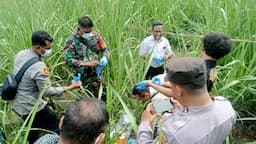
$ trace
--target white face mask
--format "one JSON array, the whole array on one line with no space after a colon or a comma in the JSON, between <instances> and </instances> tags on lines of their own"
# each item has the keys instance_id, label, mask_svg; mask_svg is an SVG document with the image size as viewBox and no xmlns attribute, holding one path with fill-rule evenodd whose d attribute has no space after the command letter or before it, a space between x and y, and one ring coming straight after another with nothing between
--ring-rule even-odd
<instances>
[{"instance_id":1,"label":"white face mask","mask_svg":"<svg viewBox=\"0 0 256 144\"><path fill-rule=\"evenodd\" d=\"M45 53L41 55L44 57L48 57L51 53L51 49L45 50Z\"/></svg>"},{"instance_id":2,"label":"white face mask","mask_svg":"<svg viewBox=\"0 0 256 144\"><path fill-rule=\"evenodd\" d=\"M81 36L85 39L86 39L92 36L92 35L91 31L90 33L85 33Z\"/></svg>"}]
</instances>

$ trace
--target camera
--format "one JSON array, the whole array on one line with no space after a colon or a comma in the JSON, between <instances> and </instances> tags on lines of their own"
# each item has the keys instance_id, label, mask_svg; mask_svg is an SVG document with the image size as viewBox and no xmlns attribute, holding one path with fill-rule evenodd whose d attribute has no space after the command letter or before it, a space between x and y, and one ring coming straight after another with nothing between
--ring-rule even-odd
<instances>
[{"instance_id":1,"label":"camera","mask_svg":"<svg viewBox=\"0 0 256 144\"><path fill-rule=\"evenodd\" d=\"M161 114L165 112L167 112L174 108L174 107L170 99L160 99L162 100L157 100L152 102L152 110L156 113Z\"/></svg>"}]
</instances>

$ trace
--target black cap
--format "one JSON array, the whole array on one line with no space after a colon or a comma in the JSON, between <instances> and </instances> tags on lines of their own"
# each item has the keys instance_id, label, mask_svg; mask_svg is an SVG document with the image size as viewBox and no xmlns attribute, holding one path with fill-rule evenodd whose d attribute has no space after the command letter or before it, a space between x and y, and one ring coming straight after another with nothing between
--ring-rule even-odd
<instances>
[{"instance_id":1,"label":"black cap","mask_svg":"<svg viewBox=\"0 0 256 144\"><path fill-rule=\"evenodd\" d=\"M168 81L173 82L180 85L188 85L186 84L194 85L195 88L199 88L204 86L206 83L206 79L207 75L205 62L202 59L198 58L177 58L169 63L167 66L167 74L165 78L165 81Z\"/></svg>"}]
</instances>

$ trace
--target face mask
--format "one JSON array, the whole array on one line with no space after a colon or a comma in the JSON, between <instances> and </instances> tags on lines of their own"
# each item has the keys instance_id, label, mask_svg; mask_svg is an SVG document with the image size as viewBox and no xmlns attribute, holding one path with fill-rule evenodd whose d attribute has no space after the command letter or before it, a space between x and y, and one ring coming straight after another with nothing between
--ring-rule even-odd
<instances>
[{"instance_id":1,"label":"face mask","mask_svg":"<svg viewBox=\"0 0 256 144\"><path fill-rule=\"evenodd\" d=\"M44 57L48 57L51 53L51 49L45 50L45 53L41 55Z\"/></svg>"},{"instance_id":2,"label":"face mask","mask_svg":"<svg viewBox=\"0 0 256 144\"><path fill-rule=\"evenodd\" d=\"M86 39L92 36L92 35L91 31L90 33L85 33L81 36L85 39Z\"/></svg>"}]
</instances>

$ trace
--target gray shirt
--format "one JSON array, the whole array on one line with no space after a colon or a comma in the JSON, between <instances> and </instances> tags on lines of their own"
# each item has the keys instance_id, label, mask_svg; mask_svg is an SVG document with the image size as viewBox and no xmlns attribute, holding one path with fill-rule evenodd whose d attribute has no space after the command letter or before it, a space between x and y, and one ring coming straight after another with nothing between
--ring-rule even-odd
<instances>
[{"instance_id":1,"label":"gray shirt","mask_svg":"<svg viewBox=\"0 0 256 144\"><path fill-rule=\"evenodd\" d=\"M12 102L12 109L17 113L20 115L25 115L29 114L32 109L37 101L40 93L44 91L44 95L50 96L55 95L59 95L63 93L64 89L61 87L52 87L50 81L48 74L48 69L45 63L41 61L38 61L27 69L24 74L19 84L15 99ZM30 59L34 57L39 59L39 56L31 49L27 50L24 50L20 52L15 56L14 63L14 74L18 74L17 73L23 65L25 63ZM46 103L43 99L39 99L40 103L39 107L37 111L41 110L45 107Z\"/></svg>"},{"instance_id":2,"label":"gray shirt","mask_svg":"<svg viewBox=\"0 0 256 144\"><path fill-rule=\"evenodd\" d=\"M215 97L214 101L211 105L204 107L188 107L186 111L179 111L168 116L163 121L160 127L162 132L161 141L166 144L221 144L229 134L231 131L232 127L235 123L236 117L235 112L232 107L229 101L222 97ZM156 141L152 140L152 129L149 122L142 122L139 127L137 138L139 144L147 144L156 143Z\"/></svg>"}]
</instances>

